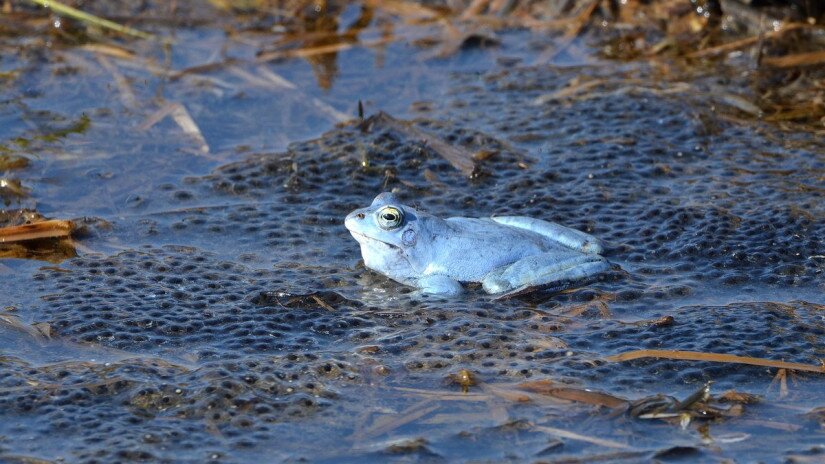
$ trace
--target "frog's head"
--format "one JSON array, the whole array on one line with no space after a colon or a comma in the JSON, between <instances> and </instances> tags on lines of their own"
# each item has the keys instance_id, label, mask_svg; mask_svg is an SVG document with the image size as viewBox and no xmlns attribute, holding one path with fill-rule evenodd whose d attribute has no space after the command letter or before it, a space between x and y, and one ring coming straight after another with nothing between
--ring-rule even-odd
<instances>
[{"instance_id":1,"label":"frog's head","mask_svg":"<svg viewBox=\"0 0 825 464\"><path fill-rule=\"evenodd\" d=\"M349 214L345 220L345 226L356 240L362 245L362 253L394 253L407 251L416 245L419 230L418 225L418 217L415 210L400 203L392 193L386 192L378 195L369 207L357 209ZM370 258L365 255L365 259Z\"/></svg>"}]
</instances>

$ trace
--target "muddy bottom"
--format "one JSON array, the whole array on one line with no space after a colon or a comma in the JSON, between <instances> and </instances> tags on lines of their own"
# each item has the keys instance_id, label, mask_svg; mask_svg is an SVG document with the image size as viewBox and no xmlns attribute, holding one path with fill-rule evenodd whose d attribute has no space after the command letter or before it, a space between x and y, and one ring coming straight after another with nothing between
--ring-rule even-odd
<instances>
[{"instance_id":1,"label":"muddy bottom","mask_svg":"<svg viewBox=\"0 0 825 464\"><path fill-rule=\"evenodd\" d=\"M820 366L825 353L825 160L821 136L783 130L742 113L723 78L698 77L673 84L646 65L606 63L586 54L537 65L538 48L554 39L523 31L499 31L494 47L470 41L443 54L402 41L376 47L355 46L337 51L334 74L327 64L293 58L250 64L252 46L200 25L179 32L200 40L200 47L176 47L171 61L176 70L204 62L214 44L227 44L239 63L172 79L94 50L75 48L50 50L62 59L34 61L23 53L4 62L30 77L28 94L17 85L3 87L0 109L6 152L30 160L15 176L28 191L6 202L9 209L26 207L83 224L75 256L52 266L34 260L0 259L3 287L0 324L0 462L110 462L115 461L214 462L411 462L484 461L549 462L668 460L813 462L823 458L825 384L821 373L748 364L645 357L621 362L610 356L641 349L716 353ZM460 299L427 298L364 268L357 244L343 226L343 217L383 191L393 191L406 203L440 216L524 215L555 221L602 238L613 269L589 283L560 293L540 292L497 302L473 286ZM456 168L436 149L377 115L380 109L475 157L471 175ZM184 106L202 135L182 134L169 103ZM277 87L273 72L297 85L289 90ZM685 399L711 385L696 407ZM366 121L356 118L358 101L366 103ZM362 12L352 8L341 17L356 20Z\"/></svg>"}]
</instances>

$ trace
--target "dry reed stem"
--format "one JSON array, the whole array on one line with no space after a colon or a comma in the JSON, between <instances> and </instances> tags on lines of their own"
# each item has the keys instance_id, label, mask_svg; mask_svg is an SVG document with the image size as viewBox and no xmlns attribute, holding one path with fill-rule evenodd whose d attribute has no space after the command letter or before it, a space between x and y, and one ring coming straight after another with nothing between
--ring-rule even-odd
<instances>
[{"instance_id":1,"label":"dry reed stem","mask_svg":"<svg viewBox=\"0 0 825 464\"><path fill-rule=\"evenodd\" d=\"M737 40L727 43L693 52L686 55L689 58L697 58L717 55L747 47L758 43L763 40L781 37L781 36L790 31L803 28L810 28L810 25L802 23L791 23L786 25L781 29L777 31L773 31L766 34L759 35Z\"/></svg>"},{"instance_id":2,"label":"dry reed stem","mask_svg":"<svg viewBox=\"0 0 825 464\"><path fill-rule=\"evenodd\" d=\"M387 415L382 416L376 419L372 426L363 431L363 437L357 437L357 439L368 438L373 438L396 429L402 426L415 421L438 409L438 405L431 404L431 400L425 400L397 414Z\"/></svg>"},{"instance_id":3,"label":"dry reed stem","mask_svg":"<svg viewBox=\"0 0 825 464\"><path fill-rule=\"evenodd\" d=\"M814 365L790 362L772 360L761 358L734 355L717 353L671 350L641 349L643 350L635 350L606 357L605 360L613 362L619 362L651 357L656 358L697 361L707 361L714 362L743 364L793 370L797 370L818 373L825 373L825 365L818 366Z\"/></svg>"},{"instance_id":4,"label":"dry reed stem","mask_svg":"<svg viewBox=\"0 0 825 464\"><path fill-rule=\"evenodd\" d=\"M787 68L796 67L813 66L825 64L825 51L817 51L813 52L802 53L773 57L763 57L761 61L763 65L779 68Z\"/></svg>"},{"instance_id":5,"label":"dry reed stem","mask_svg":"<svg viewBox=\"0 0 825 464\"><path fill-rule=\"evenodd\" d=\"M46 238L64 238L69 237L75 225L71 221L63 220L47 220L35 223L0 228L0 243L6 244Z\"/></svg>"},{"instance_id":6,"label":"dry reed stem","mask_svg":"<svg viewBox=\"0 0 825 464\"><path fill-rule=\"evenodd\" d=\"M136 97L129 82L117 68L102 52L98 52L96 55L97 60L104 69L111 75L120 95L122 104L128 108L135 108L139 105Z\"/></svg>"},{"instance_id":7,"label":"dry reed stem","mask_svg":"<svg viewBox=\"0 0 825 464\"><path fill-rule=\"evenodd\" d=\"M382 126L393 130L410 139L419 141L425 144L441 156L453 166L465 175L471 177L475 169L474 154L463 148L457 147L438 137L414 126L409 122L399 120L383 112L381 112L366 120L363 127Z\"/></svg>"},{"instance_id":8,"label":"dry reed stem","mask_svg":"<svg viewBox=\"0 0 825 464\"><path fill-rule=\"evenodd\" d=\"M631 447L625 444L610 440L587 436L566 430L547 426L536 426L532 429L553 435L574 440L581 441L609 448L624 449L630 449Z\"/></svg>"}]
</instances>

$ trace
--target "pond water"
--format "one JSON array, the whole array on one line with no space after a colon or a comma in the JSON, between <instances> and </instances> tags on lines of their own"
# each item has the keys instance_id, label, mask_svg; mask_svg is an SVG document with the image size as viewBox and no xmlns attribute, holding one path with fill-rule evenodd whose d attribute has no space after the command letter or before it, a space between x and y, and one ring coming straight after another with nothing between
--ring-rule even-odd
<instances>
[{"instance_id":1,"label":"pond water","mask_svg":"<svg viewBox=\"0 0 825 464\"><path fill-rule=\"evenodd\" d=\"M821 134L760 121L741 97L744 79L735 60L720 72L673 71L666 63L605 61L597 56L592 34L570 41L550 33L417 18L366 2L312 17L295 34L280 18L258 17L256 27L238 28L243 14L203 6L179 21L144 21L145 27L175 43L129 40L71 45L51 33L6 35L0 69L0 155L28 162L1 172L4 214L25 208L79 224L71 252L38 254L41 259L0 258L0 462L107 462L131 460L173 462L445 462L557 462L667 460L815 462L825 456L825 385L821 371L825 348L825 156ZM364 267L342 218L384 190L439 216L525 215L556 221L603 238L613 269L595 281L560 293L540 292L497 302L474 287L457 299L424 298ZM640 349L712 353L805 364L809 371L739 363L644 357L623 362L610 357ZM400 125L441 141L474 158L471 177ZM19 14L33 26L46 17L33 10ZM684 401L709 386L709 397Z\"/></svg>"}]
</instances>

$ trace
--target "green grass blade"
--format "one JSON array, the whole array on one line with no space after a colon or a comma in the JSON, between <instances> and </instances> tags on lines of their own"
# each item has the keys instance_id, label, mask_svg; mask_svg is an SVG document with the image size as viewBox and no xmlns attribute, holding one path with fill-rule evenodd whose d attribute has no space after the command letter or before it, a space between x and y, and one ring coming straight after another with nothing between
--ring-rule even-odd
<instances>
[{"instance_id":1,"label":"green grass blade","mask_svg":"<svg viewBox=\"0 0 825 464\"><path fill-rule=\"evenodd\" d=\"M150 40L158 40L154 35L135 29L117 23L82 11L53 0L30 0L31 2L46 8L50 8L57 13L74 19L118 32L124 34Z\"/></svg>"}]
</instances>

